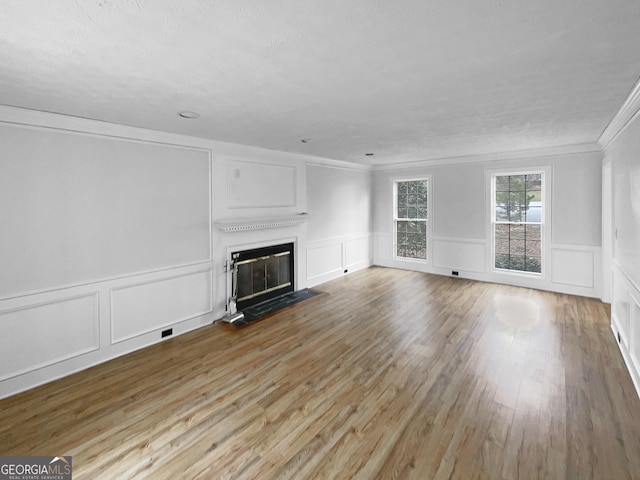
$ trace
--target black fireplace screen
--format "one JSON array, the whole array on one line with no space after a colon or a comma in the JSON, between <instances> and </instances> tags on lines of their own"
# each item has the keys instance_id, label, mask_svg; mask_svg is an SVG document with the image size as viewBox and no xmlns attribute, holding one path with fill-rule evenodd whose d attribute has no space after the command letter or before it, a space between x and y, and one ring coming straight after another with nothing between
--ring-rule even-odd
<instances>
[{"instance_id":1,"label":"black fireplace screen","mask_svg":"<svg viewBox=\"0 0 640 480\"><path fill-rule=\"evenodd\" d=\"M294 291L294 272L293 243L235 252L231 255L237 265L237 309L241 310L250 306L286 293Z\"/></svg>"}]
</instances>

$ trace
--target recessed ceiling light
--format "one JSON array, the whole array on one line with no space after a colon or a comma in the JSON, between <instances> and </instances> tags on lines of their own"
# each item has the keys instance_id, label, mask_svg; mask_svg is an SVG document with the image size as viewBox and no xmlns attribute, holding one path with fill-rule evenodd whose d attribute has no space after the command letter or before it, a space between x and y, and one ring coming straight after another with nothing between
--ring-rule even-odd
<instances>
[{"instance_id":1,"label":"recessed ceiling light","mask_svg":"<svg viewBox=\"0 0 640 480\"><path fill-rule=\"evenodd\" d=\"M369 153L365 153L365 156L374 156L375 154L370 152Z\"/></svg>"},{"instance_id":2,"label":"recessed ceiling light","mask_svg":"<svg viewBox=\"0 0 640 480\"><path fill-rule=\"evenodd\" d=\"M200 115L198 113L190 111L180 111L182 112L178 112L178 115L183 118L188 119L195 119L200 117Z\"/></svg>"}]
</instances>

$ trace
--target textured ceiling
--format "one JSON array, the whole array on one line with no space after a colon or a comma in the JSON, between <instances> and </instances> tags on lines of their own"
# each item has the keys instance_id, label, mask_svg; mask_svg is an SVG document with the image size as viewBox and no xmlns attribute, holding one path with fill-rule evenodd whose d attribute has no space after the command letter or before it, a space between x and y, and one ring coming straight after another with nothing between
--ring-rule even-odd
<instances>
[{"instance_id":1,"label":"textured ceiling","mask_svg":"<svg viewBox=\"0 0 640 480\"><path fill-rule=\"evenodd\" d=\"M640 77L640 1L636 0L348 0L214 0L3 0L0 12L0 104L47 111L291 152L362 163L380 164L543 148L595 142ZM184 120L176 115L184 109L200 113L200 119Z\"/></svg>"}]
</instances>

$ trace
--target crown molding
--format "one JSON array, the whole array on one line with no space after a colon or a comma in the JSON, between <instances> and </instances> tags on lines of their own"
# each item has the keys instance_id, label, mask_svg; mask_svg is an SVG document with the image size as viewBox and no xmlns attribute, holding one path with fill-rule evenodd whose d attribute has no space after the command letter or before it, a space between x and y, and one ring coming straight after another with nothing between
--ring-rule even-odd
<instances>
[{"instance_id":1,"label":"crown molding","mask_svg":"<svg viewBox=\"0 0 640 480\"><path fill-rule=\"evenodd\" d=\"M513 160L518 159L598 152L610 141L602 142L607 132L614 129L614 123L621 125L617 131L611 135L611 139L619 132L640 109L640 81L634 89L623 106L600 137L598 144L594 143L486 154L439 158L381 165L372 165L313 156L307 154L279 151L179 134L163 132L91 119L4 105L0 105L0 123L19 125L38 128L53 129L83 134L88 134L196 148L210 149L216 155L226 155L257 156L266 160L272 159L298 161L313 165L363 171L392 170L430 166ZM624 121L621 112L625 112Z\"/></svg>"},{"instance_id":2,"label":"crown molding","mask_svg":"<svg viewBox=\"0 0 640 480\"><path fill-rule=\"evenodd\" d=\"M329 159L327 158L315 157L307 161L307 165L315 166L319 166L331 168L344 170L367 171L372 171L376 168L372 165L364 164L354 162L338 160Z\"/></svg>"},{"instance_id":3,"label":"crown molding","mask_svg":"<svg viewBox=\"0 0 640 480\"><path fill-rule=\"evenodd\" d=\"M516 160L521 159L536 158L589 153L598 153L602 151L601 147L595 143L586 143L584 144L567 145L554 147L485 154L453 157L446 157L428 160L384 165L376 165L373 170L391 170L406 169L420 167L424 167L456 165Z\"/></svg>"},{"instance_id":4,"label":"crown molding","mask_svg":"<svg viewBox=\"0 0 640 480\"><path fill-rule=\"evenodd\" d=\"M640 109L640 78L625 101L599 137L598 144L604 149L630 124L633 119L639 115Z\"/></svg>"},{"instance_id":5,"label":"crown molding","mask_svg":"<svg viewBox=\"0 0 640 480\"><path fill-rule=\"evenodd\" d=\"M257 157L267 160L280 160L285 159L312 164L355 170L372 171L372 166L351 162L331 159L299 153L280 151L186 135L159 131L133 126L62 114L6 105L0 105L0 124L16 125L28 127L59 130L72 133L94 135L188 147L206 149L217 155L226 155L248 157Z\"/></svg>"},{"instance_id":6,"label":"crown molding","mask_svg":"<svg viewBox=\"0 0 640 480\"><path fill-rule=\"evenodd\" d=\"M34 128L57 130L77 134L92 135L130 140L141 141L196 148L209 149L211 142L201 138L152 130L123 124L118 124L99 120L31 109L6 105L0 105L0 123Z\"/></svg>"}]
</instances>

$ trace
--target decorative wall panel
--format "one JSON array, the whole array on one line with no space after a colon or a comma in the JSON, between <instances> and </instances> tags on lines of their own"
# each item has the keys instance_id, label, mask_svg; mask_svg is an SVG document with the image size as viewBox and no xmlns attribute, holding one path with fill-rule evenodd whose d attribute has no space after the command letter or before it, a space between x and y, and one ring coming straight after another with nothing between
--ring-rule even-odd
<instances>
[{"instance_id":1,"label":"decorative wall panel","mask_svg":"<svg viewBox=\"0 0 640 480\"><path fill-rule=\"evenodd\" d=\"M111 291L111 316L112 342L117 343L164 327L184 320L208 313L212 311L212 274L211 269L190 274L182 275L140 284L135 284L116 288Z\"/></svg>"},{"instance_id":2,"label":"decorative wall panel","mask_svg":"<svg viewBox=\"0 0 640 480\"><path fill-rule=\"evenodd\" d=\"M0 353L0 380L15 376L99 349L98 297L97 293L65 298L0 311Z\"/></svg>"}]
</instances>

